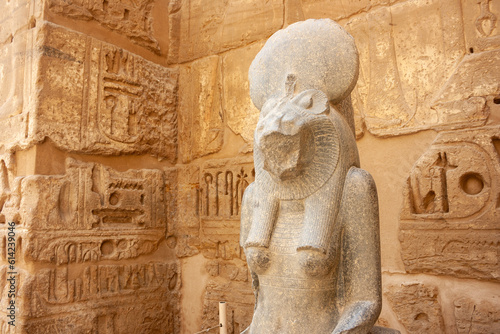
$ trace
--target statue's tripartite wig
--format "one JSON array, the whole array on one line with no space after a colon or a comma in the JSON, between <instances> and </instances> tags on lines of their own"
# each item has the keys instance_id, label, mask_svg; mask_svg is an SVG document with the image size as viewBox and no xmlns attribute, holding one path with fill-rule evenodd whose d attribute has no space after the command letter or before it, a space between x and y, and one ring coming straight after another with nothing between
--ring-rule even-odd
<instances>
[{"instance_id":1,"label":"statue's tripartite wig","mask_svg":"<svg viewBox=\"0 0 500 334\"><path fill-rule=\"evenodd\" d=\"M260 110L266 101L272 96L281 97L286 95L286 87L285 83L288 75L294 75L297 80L295 90L299 92L309 89L316 89L324 92L332 103L338 103L348 95L354 87L357 80L359 62L358 53L353 39L340 25L329 19L322 19L318 20L309 20L293 24L271 36L262 49L254 59L249 69L250 95L255 106Z\"/></svg>"}]
</instances>

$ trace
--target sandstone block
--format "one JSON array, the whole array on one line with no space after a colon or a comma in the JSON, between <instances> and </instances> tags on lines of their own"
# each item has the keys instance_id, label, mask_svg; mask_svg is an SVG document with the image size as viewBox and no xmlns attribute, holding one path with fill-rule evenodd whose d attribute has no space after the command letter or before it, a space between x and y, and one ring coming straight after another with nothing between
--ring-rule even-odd
<instances>
[{"instance_id":1,"label":"sandstone block","mask_svg":"<svg viewBox=\"0 0 500 334\"><path fill-rule=\"evenodd\" d=\"M216 1L204 0L195 1L182 1L179 9L180 13L179 21L179 43L177 59L172 61L184 62L229 50L269 37L274 32L283 26L283 1L279 0L264 1L238 0L225 3Z\"/></svg>"},{"instance_id":2,"label":"sandstone block","mask_svg":"<svg viewBox=\"0 0 500 334\"><path fill-rule=\"evenodd\" d=\"M202 328L206 328L213 327L213 324L217 324L219 318L218 301L227 301L227 311L228 333L240 333L247 328L251 321L252 317L254 301L254 296L249 284L242 282L226 280L222 280L218 277L213 279L208 283L204 297L203 304L203 317Z\"/></svg>"},{"instance_id":3,"label":"sandstone block","mask_svg":"<svg viewBox=\"0 0 500 334\"><path fill-rule=\"evenodd\" d=\"M306 18L314 18L318 19L323 18L328 18L339 21L357 14L366 12L373 8L373 7L390 5L402 0L369 0L347 1L309 0L302 0L302 7Z\"/></svg>"},{"instance_id":4,"label":"sandstone block","mask_svg":"<svg viewBox=\"0 0 500 334\"><path fill-rule=\"evenodd\" d=\"M180 284L178 268L175 263L150 262L140 264L116 264L60 267L56 269L41 269L35 274L30 275L29 280L25 281L23 288L26 307L22 309L22 314L30 318L25 321L25 331L29 333L46 333L51 331L72 332L76 330L87 331L117 331L125 333L134 333L139 332L152 333L163 327L169 334L179 331L178 314L179 290Z\"/></svg>"},{"instance_id":5,"label":"sandstone block","mask_svg":"<svg viewBox=\"0 0 500 334\"><path fill-rule=\"evenodd\" d=\"M60 265L65 264L130 259L154 252L158 247L158 243L164 238L167 225L165 190L165 182L162 171L156 170L131 170L121 173L98 164L79 162L68 158L65 175L49 176L34 175L21 178L17 186L12 187L4 200L4 204L1 213L6 220L17 220L19 224L18 230L19 238L18 256L19 260ZM2 244L5 245L5 237Z\"/></svg>"},{"instance_id":6,"label":"sandstone block","mask_svg":"<svg viewBox=\"0 0 500 334\"><path fill-rule=\"evenodd\" d=\"M416 132L427 129L452 129L479 126L486 122L489 112L486 102L487 97L499 93L494 77L500 62L498 56L485 53L466 56L466 41L464 35L468 22L462 13L460 1L420 1L397 2L391 5L374 8L366 13L362 13L345 22L345 26L355 38L360 55L361 70L358 84L352 95L355 111L361 115L368 130L375 135L384 137ZM469 2L466 6L480 6ZM482 71L485 75L476 75ZM461 97L455 93L460 91Z\"/></svg>"},{"instance_id":7,"label":"sandstone block","mask_svg":"<svg viewBox=\"0 0 500 334\"><path fill-rule=\"evenodd\" d=\"M400 285L393 285L385 288L384 295L386 295L397 317L401 322L409 333L437 333L435 334L444 333L444 325L441 307L438 300L438 289L434 286L428 286L421 283L405 283Z\"/></svg>"},{"instance_id":8,"label":"sandstone block","mask_svg":"<svg viewBox=\"0 0 500 334\"><path fill-rule=\"evenodd\" d=\"M59 15L72 19L82 21L94 21L112 31L125 36L132 42L148 49L158 54L165 54L169 51L160 49L160 44L158 40L158 32L168 33L168 20L154 20L153 11L155 9L160 10L166 6L167 1L161 0L152 0L130 1L111 0L103 1L93 0L89 1L83 0L70 1L58 0L46 0L46 10L52 14Z\"/></svg>"},{"instance_id":9,"label":"sandstone block","mask_svg":"<svg viewBox=\"0 0 500 334\"><path fill-rule=\"evenodd\" d=\"M219 56L213 56L194 61L195 62L180 67L179 88L179 135L181 139L179 142L179 152L183 163L187 163L197 158L219 151L223 143L223 120L221 103L220 60Z\"/></svg>"},{"instance_id":10,"label":"sandstone block","mask_svg":"<svg viewBox=\"0 0 500 334\"><path fill-rule=\"evenodd\" d=\"M491 302L487 300L480 300L476 301L463 297L455 300L454 303L454 312L457 329L457 334L474 333L483 334L492 333L500 332L500 305L497 303Z\"/></svg>"},{"instance_id":11,"label":"sandstone block","mask_svg":"<svg viewBox=\"0 0 500 334\"><path fill-rule=\"evenodd\" d=\"M256 54L257 54L264 44L262 41L257 43L235 50L226 53L223 57L223 61L222 65L223 69L222 75L223 91L223 105L227 126L236 134L241 135L244 140L252 145L253 142L253 130L258 121L259 111L254 105L251 100L248 93L249 89L248 72L251 63Z\"/></svg>"},{"instance_id":12,"label":"sandstone block","mask_svg":"<svg viewBox=\"0 0 500 334\"><path fill-rule=\"evenodd\" d=\"M177 138L177 71L154 64L124 50L81 34L47 23L40 31L37 37L40 73L37 80L41 83L38 90L34 132L38 141L48 136L62 150L99 154L140 154L149 153L155 156L172 162L176 160Z\"/></svg>"}]
</instances>

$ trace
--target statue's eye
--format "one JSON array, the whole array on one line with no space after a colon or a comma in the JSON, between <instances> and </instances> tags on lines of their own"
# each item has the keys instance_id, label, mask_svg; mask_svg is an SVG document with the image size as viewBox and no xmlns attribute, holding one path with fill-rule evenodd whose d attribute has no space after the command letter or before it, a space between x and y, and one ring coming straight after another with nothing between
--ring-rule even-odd
<instances>
[{"instance_id":1,"label":"statue's eye","mask_svg":"<svg viewBox=\"0 0 500 334\"><path fill-rule=\"evenodd\" d=\"M260 116L261 118L265 117L268 113L276 107L278 100L273 98L269 98L264 104L261 110Z\"/></svg>"},{"instance_id":2,"label":"statue's eye","mask_svg":"<svg viewBox=\"0 0 500 334\"><path fill-rule=\"evenodd\" d=\"M306 109L310 109L313 105L313 100L311 96L307 96L307 95L303 97L298 101L298 105L302 108Z\"/></svg>"},{"instance_id":3,"label":"statue's eye","mask_svg":"<svg viewBox=\"0 0 500 334\"><path fill-rule=\"evenodd\" d=\"M313 114L319 114L329 111L329 106L328 99L324 93L318 90L313 89L307 90L302 92L291 101L300 108L305 110Z\"/></svg>"}]
</instances>

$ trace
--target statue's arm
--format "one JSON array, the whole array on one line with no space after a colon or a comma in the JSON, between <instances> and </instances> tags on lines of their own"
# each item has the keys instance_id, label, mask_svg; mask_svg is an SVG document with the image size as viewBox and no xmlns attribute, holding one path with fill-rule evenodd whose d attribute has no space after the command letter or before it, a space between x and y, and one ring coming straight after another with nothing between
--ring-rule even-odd
<instances>
[{"instance_id":1,"label":"statue's arm","mask_svg":"<svg viewBox=\"0 0 500 334\"><path fill-rule=\"evenodd\" d=\"M244 248L249 233L253 218L252 219L253 209L253 203L254 191L255 183L251 183L246 189L243 196L241 209L240 228L240 247ZM250 270L252 281L252 288L254 292L255 296L255 307L257 302L259 282L257 274Z\"/></svg>"},{"instance_id":2,"label":"statue's arm","mask_svg":"<svg viewBox=\"0 0 500 334\"><path fill-rule=\"evenodd\" d=\"M252 214L253 208L252 206L255 183L251 183L245 190L242 200L241 208L240 223L240 246L243 248L248 237L252 222Z\"/></svg>"},{"instance_id":3,"label":"statue's arm","mask_svg":"<svg viewBox=\"0 0 500 334\"><path fill-rule=\"evenodd\" d=\"M380 313L382 304L381 287L380 241L379 230L378 200L375 184L370 174L362 169L352 167L347 175L341 209L343 227L341 267L343 271L343 286L345 299L344 308L339 321L333 333L337 334L344 333L368 333L376 321Z\"/></svg>"}]
</instances>

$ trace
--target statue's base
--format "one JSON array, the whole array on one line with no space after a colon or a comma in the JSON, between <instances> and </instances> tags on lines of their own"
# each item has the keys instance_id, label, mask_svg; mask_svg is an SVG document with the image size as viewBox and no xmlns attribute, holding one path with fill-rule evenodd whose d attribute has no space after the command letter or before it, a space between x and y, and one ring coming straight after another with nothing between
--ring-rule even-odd
<instances>
[{"instance_id":1,"label":"statue's base","mask_svg":"<svg viewBox=\"0 0 500 334\"><path fill-rule=\"evenodd\" d=\"M369 333L370 334L400 334L400 331L393 329L384 327L374 326Z\"/></svg>"},{"instance_id":2,"label":"statue's base","mask_svg":"<svg viewBox=\"0 0 500 334\"><path fill-rule=\"evenodd\" d=\"M400 334L400 331L394 329L376 326L374 326L368 334ZM248 328L244 330L241 334L245 334L248 333L249 327Z\"/></svg>"}]
</instances>

